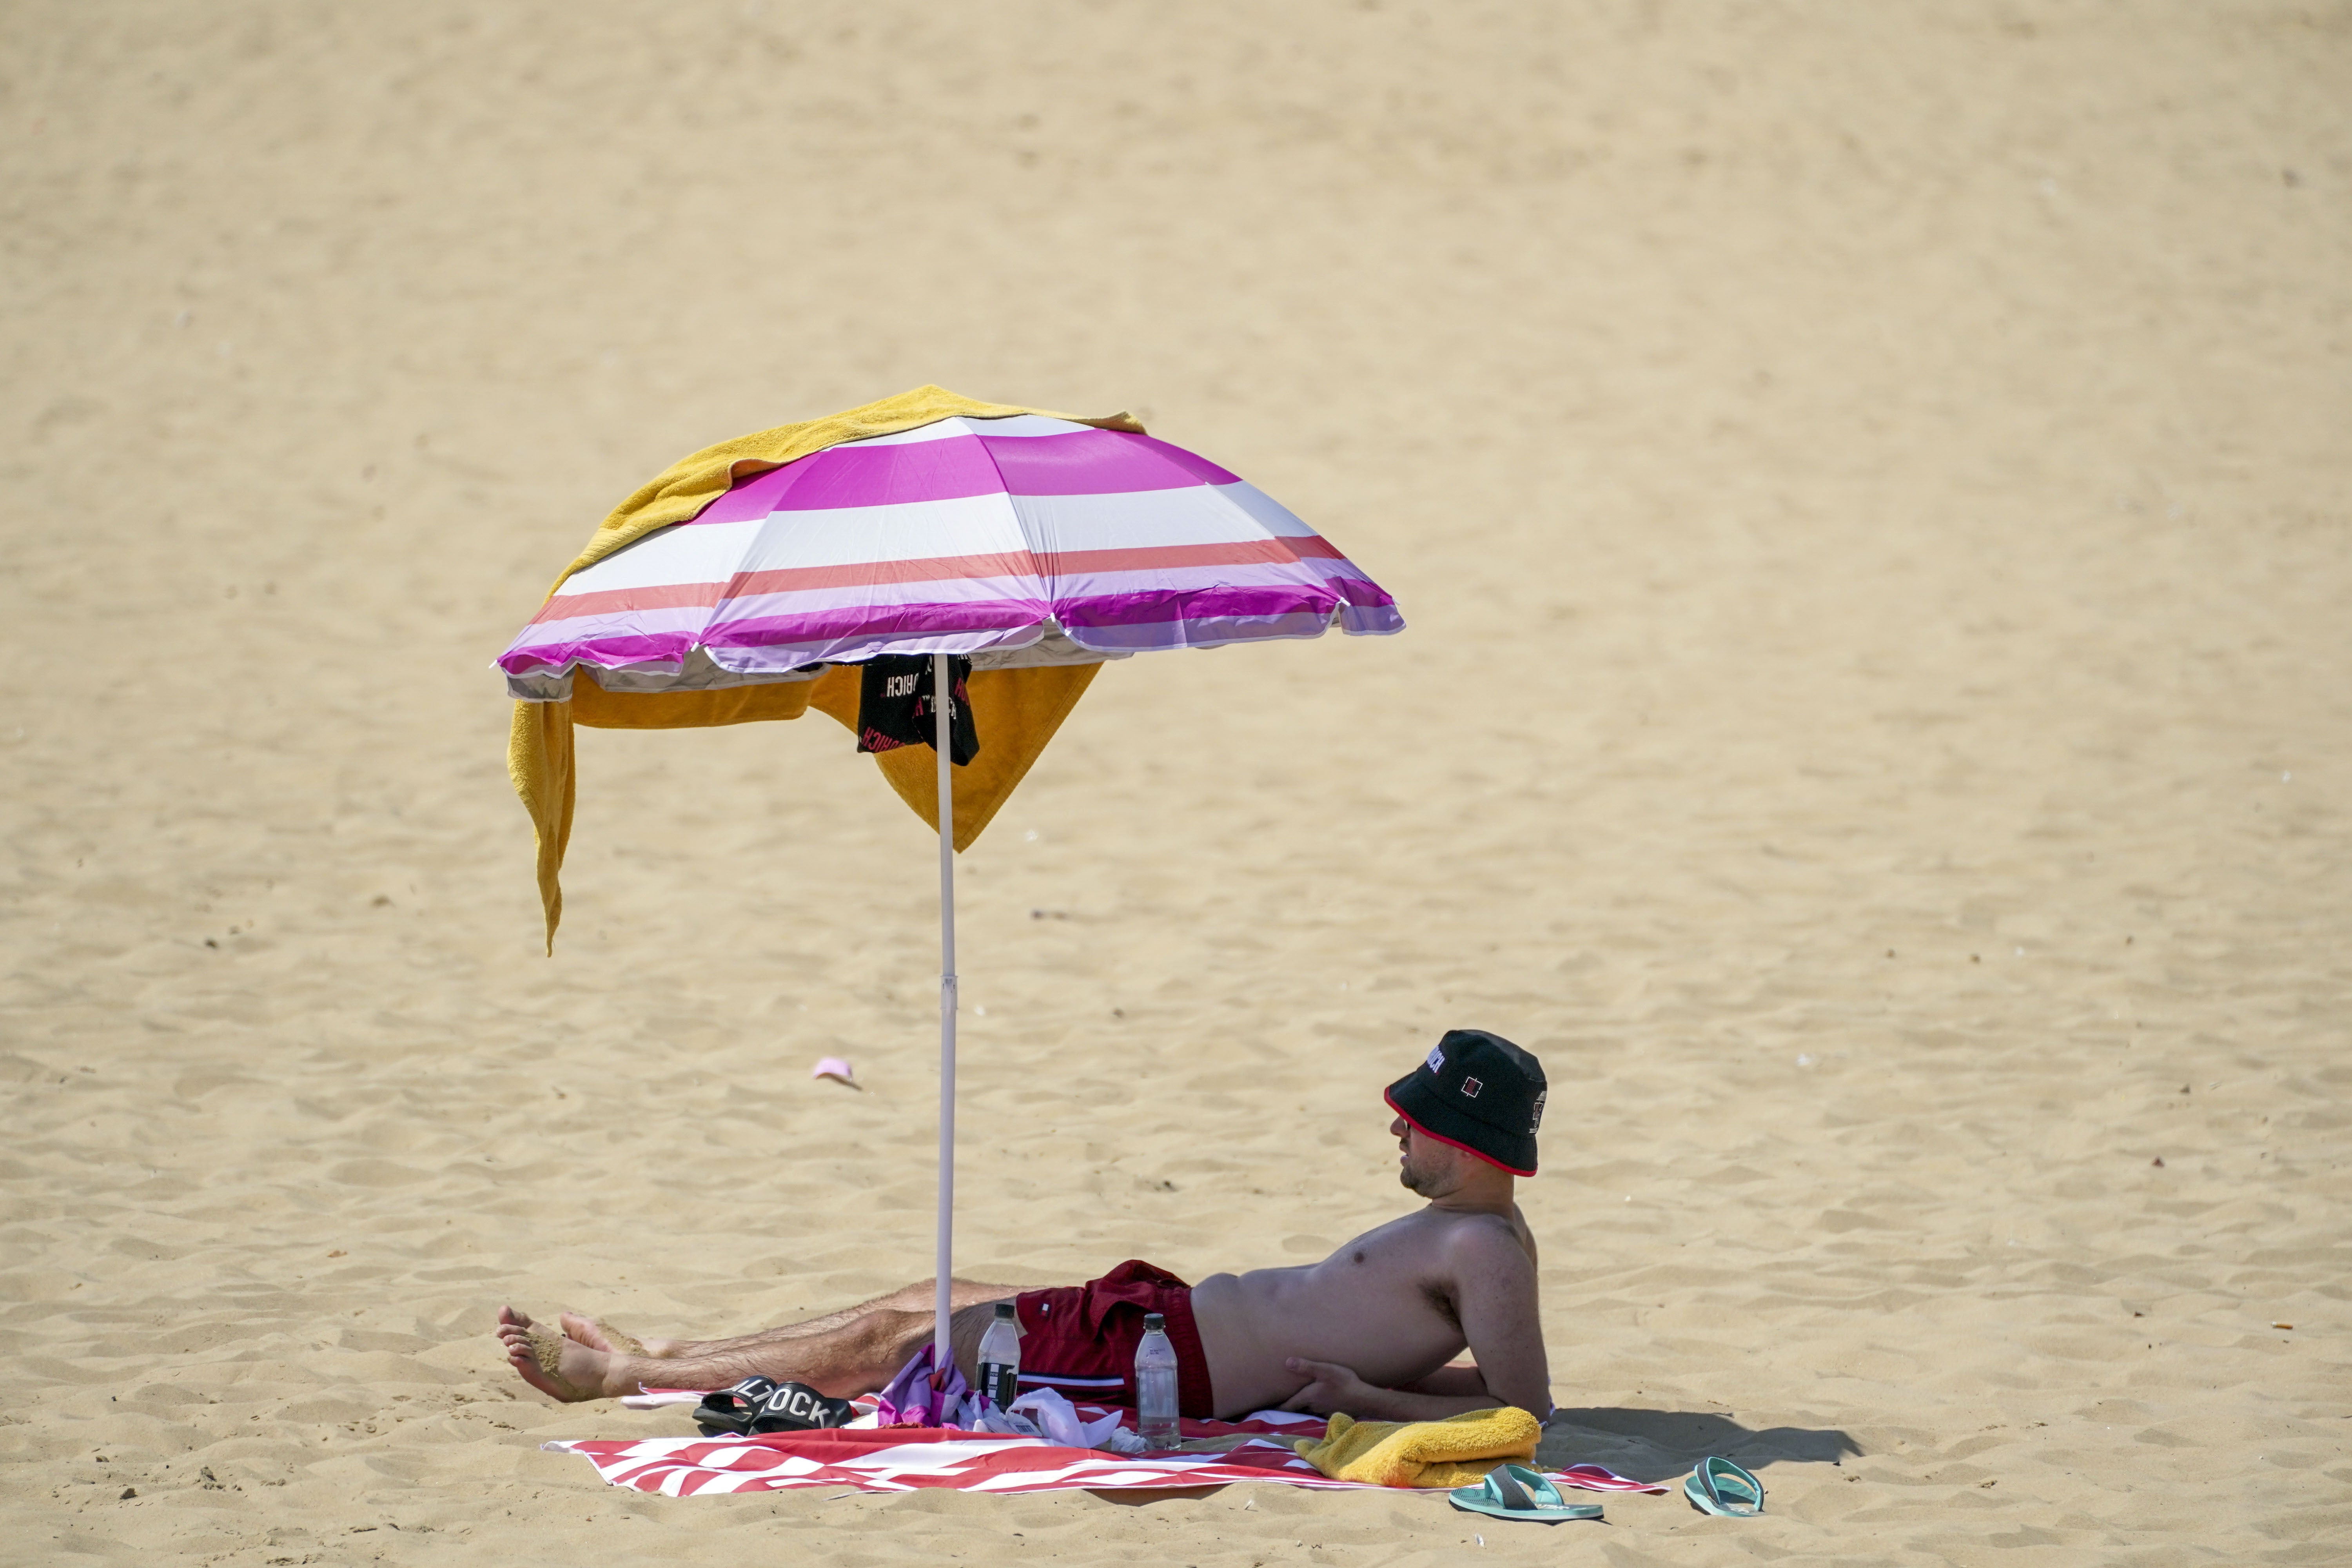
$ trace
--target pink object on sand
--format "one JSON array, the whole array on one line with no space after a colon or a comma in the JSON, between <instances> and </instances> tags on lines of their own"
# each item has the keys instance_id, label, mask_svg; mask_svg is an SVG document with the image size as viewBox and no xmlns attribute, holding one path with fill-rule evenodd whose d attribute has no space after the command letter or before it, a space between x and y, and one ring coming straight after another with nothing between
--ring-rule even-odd
<instances>
[{"instance_id":1,"label":"pink object on sand","mask_svg":"<svg viewBox=\"0 0 2352 1568\"><path fill-rule=\"evenodd\" d=\"M829 1078L855 1088L854 1072L849 1063L840 1058L829 1057L819 1060L813 1069L811 1078L820 1079Z\"/></svg>"}]
</instances>

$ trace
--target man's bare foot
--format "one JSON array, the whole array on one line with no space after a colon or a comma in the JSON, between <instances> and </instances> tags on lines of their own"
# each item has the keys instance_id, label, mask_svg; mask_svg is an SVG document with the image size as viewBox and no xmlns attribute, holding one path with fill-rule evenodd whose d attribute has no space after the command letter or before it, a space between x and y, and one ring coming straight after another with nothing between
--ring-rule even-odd
<instances>
[{"instance_id":1,"label":"man's bare foot","mask_svg":"<svg viewBox=\"0 0 2352 1568\"><path fill-rule=\"evenodd\" d=\"M667 1359L677 1354L678 1342L640 1340L598 1319L569 1311L560 1314L560 1322L566 1336L593 1349L643 1358Z\"/></svg>"},{"instance_id":2,"label":"man's bare foot","mask_svg":"<svg viewBox=\"0 0 2352 1568\"><path fill-rule=\"evenodd\" d=\"M560 1314L559 1321L565 1336L587 1347L611 1354L656 1359L670 1359L679 1354L684 1342L640 1340L597 1319L569 1311ZM500 1308L499 1325L529 1330L536 1326L528 1315L509 1306Z\"/></svg>"},{"instance_id":3,"label":"man's bare foot","mask_svg":"<svg viewBox=\"0 0 2352 1568\"><path fill-rule=\"evenodd\" d=\"M562 1402L570 1403L614 1396L616 1356L532 1324L525 1315L502 1308L498 1333L510 1363L528 1384Z\"/></svg>"}]
</instances>

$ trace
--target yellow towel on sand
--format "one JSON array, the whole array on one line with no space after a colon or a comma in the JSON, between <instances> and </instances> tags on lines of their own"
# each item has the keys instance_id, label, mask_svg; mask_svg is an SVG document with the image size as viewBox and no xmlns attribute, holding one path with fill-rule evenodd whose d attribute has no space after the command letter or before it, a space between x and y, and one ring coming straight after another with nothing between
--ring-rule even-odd
<instances>
[{"instance_id":1,"label":"yellow towel on sand","mask_svg":"<svg viewBox=\"0 0 2352 1568\"><path fill-rule=\"evenodd\" d=\"M1331 1479L1395 1487L1449 1489L1476 1483L1500 1462L1532 1459L1541 1437L1541 1425L1527 1410L1509 1406L1467 1412L1438 1422L1360 1422L1343 1414L1332 1415L1324 1439L1295 1439L1293 1447L1320 1472Z\"/></svg>"},{"instance_id":2,"label":"yellow towel on sand","mask_svg":"<svg viewBox=\"0 0 2352 1568\"><path fill-rule=\"evenodd\" d=\"M549 952L562 912L560 874L576 804L572 725L638 729L682 728L797 718L812 705L856 731L859 685L856 671L839 667L816 680L708 691L641 694L607 694L590 679L576 679L571 702L516 702L507 757L510 780L533 821ZM845 441L891 434L953 416L994 417L1036 413L1098 427L1140 433L1142 426L1124 414L1087 419L1021 406L982 403L929 385L824 418L774 428L709 447L674 464L609 513L588 545L549 589L550 598L572 574L659 528L689 520L740 481ZM1100 667L1087 665L975 672L968 688L983 751L956 775L953 847L968 848L1023 778ZM926 823L937 822L936 758L928 747L877 753L884 776Z\"/></svg>"}]
</instances>

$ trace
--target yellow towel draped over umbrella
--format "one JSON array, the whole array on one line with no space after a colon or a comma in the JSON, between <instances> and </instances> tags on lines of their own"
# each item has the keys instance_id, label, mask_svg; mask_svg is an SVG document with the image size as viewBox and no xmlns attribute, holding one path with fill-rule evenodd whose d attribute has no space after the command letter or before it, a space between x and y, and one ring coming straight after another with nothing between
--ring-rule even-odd
<instances>
[{"instance_id":1,"label":"yellow towel draped over umbrella","mask_svg":"<svg viewBox=\"0 0 2352 1568\"><path fill-rule=\"evenodd\" d=\"M622 729L689 728L797 718L813 706L856 731L860 677L854 668L838 666L814 680L694 691L615 694L577 676L568 702L516 702L507 757L510 780L533 821L549 952L562 915L561 870L576 804L573 724ZM1125 414L1089 418L968 399L932 384L818 420L780 426L709 447L676 463L616 507L548 592L550 599L572 575L660 528L690 520L740 482L843 442L892 434L959 416L989 419L1033 413L1102 428L1141 433L1142 426ZM954 847L961 852L976 838L1027 772L1100 667L1084 665L977 671L968 684L974 720L984 742L982 753L958 773L953 803ZM928 747L876 753L885 779L926 823L937 823L936 762Z\"/></svg>"}]
</instances>

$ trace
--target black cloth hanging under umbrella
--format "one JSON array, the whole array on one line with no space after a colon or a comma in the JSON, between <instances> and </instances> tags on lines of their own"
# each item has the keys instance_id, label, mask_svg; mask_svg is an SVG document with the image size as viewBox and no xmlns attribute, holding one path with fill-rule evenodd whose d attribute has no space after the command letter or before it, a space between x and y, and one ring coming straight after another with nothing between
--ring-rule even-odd
<instances>
[{"instance_id":1,"label":"black cloth hanging under umbrella","mask_svg":"<svg viewBox=\"0 0 2352 1568\"><path fill-rule=\"evenodd\" d=\"M879 752L918 743L935 747L934 660L929 655L882 655L863 664L858 730L860 752ZM967 765L981 750L967 693L971 660L952 655L949 659L952 696L950 713L951 761L958 766Z\"/></svg>"}]
</instances>

